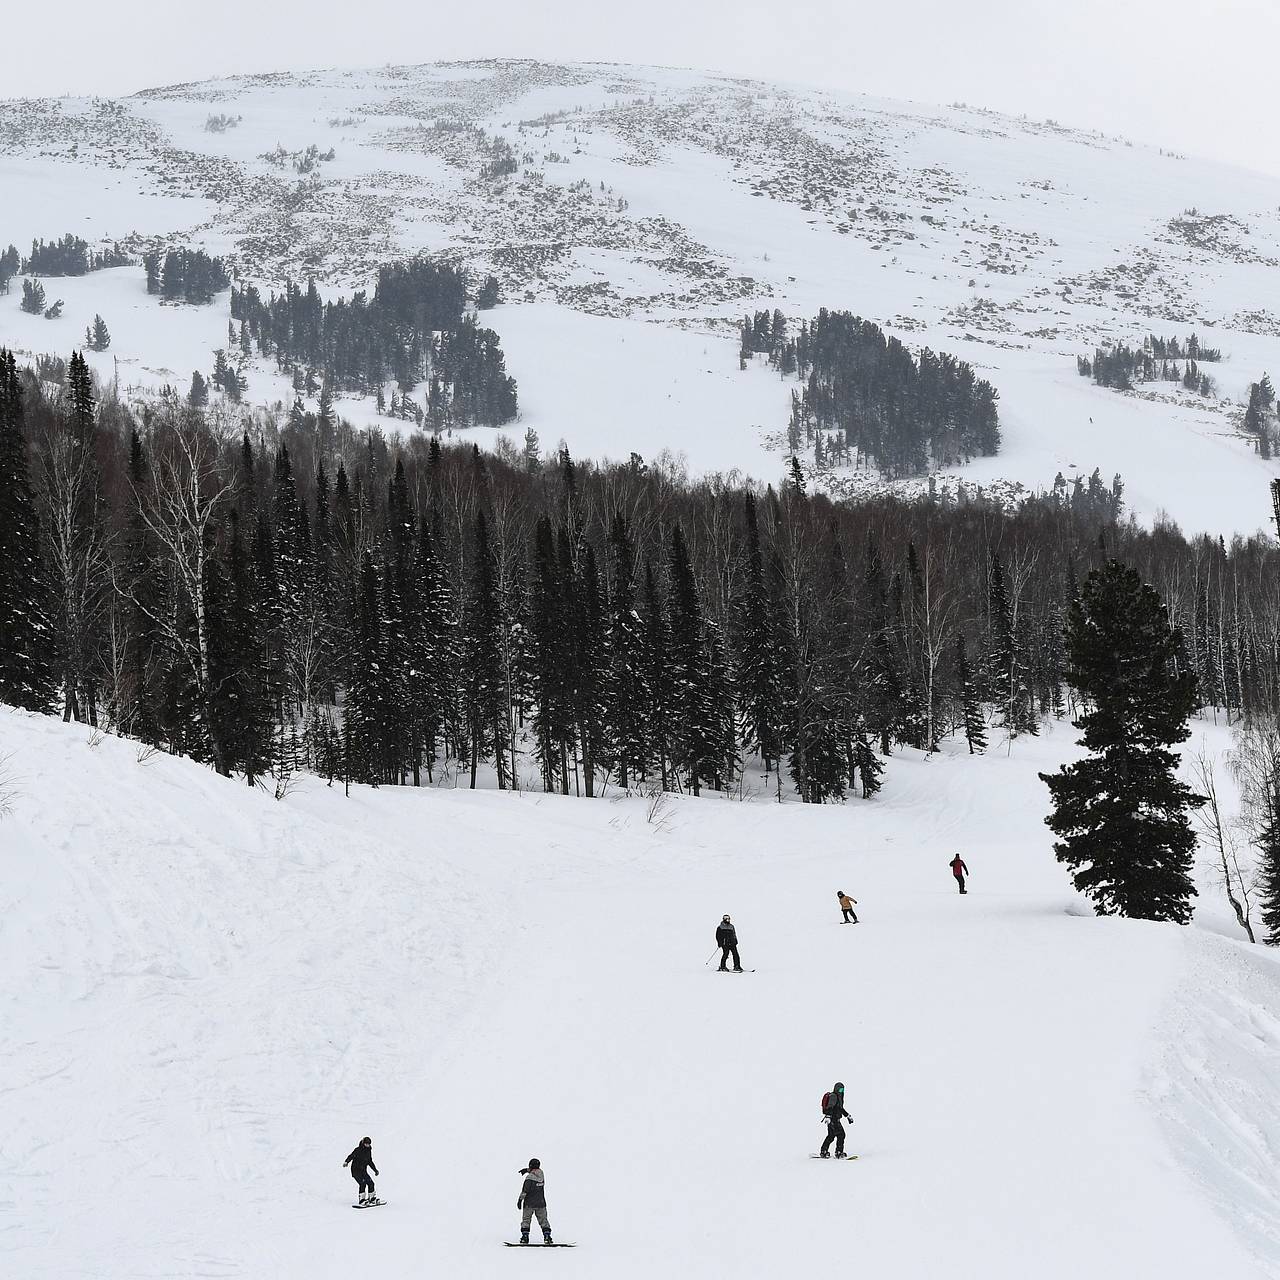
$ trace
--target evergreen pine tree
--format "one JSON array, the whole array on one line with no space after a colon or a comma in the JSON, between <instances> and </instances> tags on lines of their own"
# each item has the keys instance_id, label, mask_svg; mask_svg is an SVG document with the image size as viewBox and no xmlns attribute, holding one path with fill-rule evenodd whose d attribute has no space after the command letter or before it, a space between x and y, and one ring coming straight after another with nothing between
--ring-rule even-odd
<instances>
[{"instance_id":1,"label":"evergreen pine tree","mask_svg":"<svg viewBox=\"0 0 1280 1280\"><path fill-rule=\"evenodd\" d=\"M712 780L719 771L717 738L713 710L710 705L710 673L702 607L682 528L678 524L673 527L669 556L670 588L668 603L671 643L671 666L670 670L672 718L671 750L673 763L686 774L691 791L698 796L703 782Z\"/></svg>"},{"instance_id":2,"label":"evergreen pine tree","mask_svg":"<svg viewBox=\"0 0 1280 1280\"><path fill-rule=\"evenodd\" d=\"M860 693L861 710L868 730L880 738L880 754L890 755L892 735L900 719L904 693L904 680L899 657L894 645L889 612L888 594L877 545L869 538L865 555L859 626L864 650L867 655L867 676Z\"/></svg>"},{"instance_id":3,"label":"evergreen pine tree","mask_svg":"<svg viewBox=\"0 0 1280 1280\"><path fill-rule=\"evenodd\" d=\"M1179 669L1180 634L1170 626L1162 597L1127 566L1113 561L1090 573L1068 619L1068 648L1071 681L1090 705L1075 724L1090 755L1052 775L1040 775L1050 789L1055 810L1045 821L1060 839L1054 846L1059 861L1071 866L1075 887L1092 899L1099 913L1187 924L1195 891L1191 876L1195 840L1186 811L1205 802L1176 778L1177 755L1168 749L1190 736L1187 721L1196 704L1194 675Z\"/></svg>"},{"instance_id":4,"label":"evergreen pine tree","mask_svg":"<svg viewBox=\"0 0 1280 1280\"><path fill-rule=\"evenodd\" d=\"M531 642L528 655L534 709L533 728L544 790L569 793L568 742L572 732L572 709L570 704L571 634L555 533L550 518L544 515L537 522L531 567L528 614Z\"/></svg>"},{"instance_id":5,"label":"evergreen pine tree","mask_svg":"<svg viewBox=\"0 0 1280 1280\"><path fill-rule=\"evenodd\" d=\"M746 572L736 614L737 690L743 709L747 748L761 754L767 773L779 759L782 752L782 727L785 717L780 639L773 624L776 607L769 597L759 532L755 497L748 493L744 499Z\"/></svg>"},{"instance_id":6,"label":"evergreen pine tree","mask_svg":"<svg viewBox=\"0 0 1280 1280\"><path fill-rule=\"evenodd\" d=\"M884 768L883 762L878 757L867 736L865 729L859 724L854 741L854 758L855 770L863 799L870 799L882 788L881 776Z\"/></svg>"},{"instance_id":7,"label":"evergreen pine tree","mask_svg":"<svg viewBox=\"0 0 1280 1280\"><path fill-rule=\"evenodd\" d=\"M495 759L499 789L507 788L506 762L508 719L506 685L502 669L502 620L497 567L491 543L487 517L482 507L477 509L473 527L473 544L464 615L462 693L470 763L470 786L476 788L478 764L482 756Z\"/></svg>"},{"instance_id":8,"label":"evergreen pine tree","mask_svg":"<svg viewBox=\"0 0 1280 1280\"><path fill-rule=\"evenodd\" d=\"M985 751L987 745L985 719L974 682L972 670L967 655L966 645L963 633L956 636L956 679L960 696L962 717L965 736L970 754L979 754Z\"/></svg>"},{"instance_id":9,"label":"evergreen pine tree","mask_svg":"<svg viewBox=\"0 0 1280 1280\"><path fill-rule=\"evenodd\" d=\"M672 677L672 637L663 600L660 595L652 563L645 560L643 600L645 632L646 686L649 695L645 716L649 739L649 756L658 766L662 791L672 790L671 764L676 731Z\"/></svg>"},{"instance_id":10,"label":"evergreen pine tree","mask_svg":"<svg viewBox=\"0 0 1280 1280\"><path fill-rule=\"evenodd\" d=\"M1262 801L1262 821L1253 835L1252 841L1258 857L1258 886L1261 898L1261 911L1268 946L1280 945L1280 776L1272 775L1265 782L1265 796L1256 797Z\"/></svg>"},{"instance_id":11,"label":"evergreen pine tree","mask_svg":"<svg viewBox=\"0 0 1280 1280\"><path fill-rule=\"evenodd\" d=\"M647 712L650 700L647 684L645 631L635 603L635 554L626 517L615 511L609 530L609 587L608 666L605 678L604 696L611 751L620 787L625 791L643 776L648 762L648 733Z\"/></svg>"},{"instance_id":12,"label":"evergreen pine tree","mask_svg":"<svg viewBox=\"0 0 1280 1280\"><path fill-rule=\"evenodd\" d=\"M0 700L33 711L50 710L54 676L50 661L51 631L46 610L46 582L40 548L39 523L28 470L23 391L12 352L0 348L0 571Z\"/></svg>"},{"instance_id":13,"label":"evergreen pine tree","mask_svg":"<svg viewBox=\"0 0 1280 1280\"><path fill-rule=\"evenodd\" d=\"M605 723L606 634L604 597L594 548L588 543L584 553L575 598L575 616L573 620L574 667L576 675L576 717L582 754L584 794L588 797L595 796L595 774L608 768L610 755Z\"/></svg>"}]
</instances>

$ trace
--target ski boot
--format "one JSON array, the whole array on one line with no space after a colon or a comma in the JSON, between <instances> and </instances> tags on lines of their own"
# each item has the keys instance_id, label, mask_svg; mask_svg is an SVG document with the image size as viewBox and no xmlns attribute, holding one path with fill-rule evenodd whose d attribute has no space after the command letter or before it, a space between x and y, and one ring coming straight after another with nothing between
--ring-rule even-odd
<instances>
[{"instance_id":1,"label":"ski boot","mask_svg":"<svg viewBox=\"0 0 1280 1280\"><path fill-rule=\"evenodd\" d=\"M529 1245L529 1233L528 1229L524 1229L521 1231L520 1242L521 1245Z\"/></svg>"},{"instance_id":2,"label":"ski boot","mask_svg":"<svg viewBox=\"0 0 1280 1280\"><path fill-rule=\"evenodd\" d=\"M821 1159L829 1159L830 1155L829 1151L824 1150L819 1153Z\"/></svg>"},{"instance_id":3,"label":"ski boot","mask_svg":"<svg viewBox=\"0 0 1280 1280\"><path fill-rule=\"evenodd\" d=\"M544 1234L544 1240L543 1242L545 1246L552 1246L554 1243L550 1232L546 1231Z\"/></svg>"}]
</instances>

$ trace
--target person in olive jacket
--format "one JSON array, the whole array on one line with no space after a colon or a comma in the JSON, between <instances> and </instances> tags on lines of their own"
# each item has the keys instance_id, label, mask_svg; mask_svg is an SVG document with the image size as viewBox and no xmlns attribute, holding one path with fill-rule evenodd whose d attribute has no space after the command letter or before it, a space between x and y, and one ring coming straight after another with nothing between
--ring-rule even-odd
<instances>
[{"instance_id":1,"label":"person in olive jacket","mask_svg":"<svg viewBox=\"0 0 1280 1280\"><path fill-rule=\"evenodd\" d=\"M552 1245L553 1241L546 1208L545 1181L539 1159L531 1157L526 1168L519 1170L525 1179L516 1205L523 1210L522 1216L520 1244L528 1245L531 1220L535 1215L542 1229L545 1245Z\"/></svg>"},{"instance_id":2,"label":"person in olive jacket","mask_svg":"<svg viewBox=\"0 0 1280 1280\"><path fill-rule=\"evenodd\" d=\"M717 945L722 949L722 956L718 971L727 971L727 963L731 955L733 960L735 972L743 972L738 952L738 941L735 928L732 923L729 915L725 914L716 930L715 938Z\"/></svg>"}]
</instances>

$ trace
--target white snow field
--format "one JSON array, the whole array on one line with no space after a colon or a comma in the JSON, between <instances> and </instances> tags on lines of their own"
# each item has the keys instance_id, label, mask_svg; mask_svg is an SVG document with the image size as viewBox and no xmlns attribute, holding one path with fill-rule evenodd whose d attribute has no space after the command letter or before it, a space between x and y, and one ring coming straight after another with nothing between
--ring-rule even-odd
<instances>
[{"instance_id":1,"label":"white snow field","mask_svg":"<svg viewBox=\"0 0 1280 1280\"><path fill-rule=\"evenodd\" d=\"M1049 122L653 67L490 61L237 77L147 90L123 99L0 100L0 246L77 232L96 244L201 246L230 258L239 277L267 289L314 275L328 295L369 286L380 265L425 250L500 277L506 305L481 317L498 329L519 387L522 416L506 433L518 443L526 428L585 457L684 454L693 472L740 470L770 482L782 475L790 387L760 368L739 372L734 325L747 310L780 308L794 323L823 307L852 309L910 343L966 358L1001 391L1003 451L937 478L939 485L1009 483L1036 489L1095 470L1124 477L1129 509L1148 521L1162 510L1191 530L1248 534L1269 524L1268 479L1280 473L1240 432L1248 384L1280 369L1280 180ZM227 296L195 311L147 298L140 266L81 281L44 281L67 308L58 321L22 316L18 283L0 302L0 343L65 356L99 312L113 333L112 349L89 359L126 396L189 386L192 369L211 370L214 348L226 345ZM1140 341L1151 331L1222 347L1213 400L1158 382L1122 396L1076 376L1075 357L1108 340ZM253 405L291 402L290 381L259 357L246 370ZM345 398L338 409L354 423L412 430L375 412L373 399ZM868 477L838 470L817 480L837 492L866 486ZM484 172L503 155L514 172Z\"/></svg>"},{"instance_id":2,"label":"white snow field","mask_svg":"<svg viewBox=\"0 0 1280 1280\"><path fill-rule=\"evenodd\" d=\"M1195 927L1093 919L1051 856L1038 771L1072 754L1069 729L980 758L895 756L882 799L825 808L700 798L594 800L444 789L340 791L312 778L281 802L181 759L140 755L136 745L5 709L0 712L8 813L0 820L0 1274L34 1280L206 1277L283 1280L376 1276L771 1277L829 1272L885 1278L1263 1277L1280 1275L1280 971L1271 955L1233 939L1208 881ZM501 1247L517 1235L518 1169L534 1154L544 1162L552 1227L577 1249L544 1255ZM819 1097L838 1078L847 1083L854 1164L816 1162ZM372 1136L385 1207L353 1214L354 1185L340 1163L364 1133ZM705 963L721 913L735 916L747 975L721 975ZM959 850L972 868L971 894L957 896L946 863ZM858 898L861 924L840 926L836 890Z\"/></svg>"}]
</instances>

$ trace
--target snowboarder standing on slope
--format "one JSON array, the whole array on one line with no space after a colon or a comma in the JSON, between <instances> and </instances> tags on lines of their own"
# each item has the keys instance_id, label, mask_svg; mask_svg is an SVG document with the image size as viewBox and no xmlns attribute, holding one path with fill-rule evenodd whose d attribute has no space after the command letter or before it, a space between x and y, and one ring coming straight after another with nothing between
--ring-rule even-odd
<instances>
[{"instance_id":1,"label":"snowboarder standing on slope","mask_svg":"<svg viewBox=\"0 0 1280 1280\"><path fill-rule=\"evenodd\" d=\"M969 873L968 868L958 853L950 863L951 871L957 882L959 894L966 894L965 878Z\"/></svg>"},{"instance_id":2,"label":"snowboarder standing on slope","mask_svg":"<svg viewBox=\"0 0 1280 1280\"><path fill-rule=\"evenodd\" d=\"M843 916L842 923L858 923L858 919L853 909L857 901L852 899L842 891L836 891Z\"/></svg>"},{"instance_id":3,"label":"snowboarder standing on slope","mask_svg":"<svg viewBox=\"0 0 1280 1280\"><path fill-rule=\"evenodd\" d=\"M519 1170L525 1179L516 1205L523 1210L520 1243L528 1245L531 1219L535 1214L543 1232L544 1245L552 1245L553 1241L546 1208L545 1181L539 1159L531 1157L526 1168Z\"/></svg>"},{"instance_id":4,"label":"snowboarder standing on slope","mask_svg":"<svg viewBox=\"0 0 1280 1280\"><path fill-rule=\"evenodd\" d=\"M822 1158L830 1158L829 1149L833 1140L836 1145L835 1158L844 1158L844 1147L846 1135L842 1120L851 1119L844 1106L845 1085L841 1082L836 1082L831 1091L823 1096L822 1109L828 1131L819 1153Z\"/></svg>"},{"instance_id":5,"label":"snowboarder standing on slope","mask_svg":"<svg viewBox=\"0 0 1280 1280\"><path fill-rule=\"evenodd\" d=\"M359 1199L359 1206L380 1203L376 1197L374 1184L368 1175L369 1169L380 1176L379 1170L373 1160L371 1138L367 1136L361 1139L360 1143L343 1162L344 1167L350 1166L351 1175L357 1182L360 1194Z\"/></svg>"},{"instance_id":6,"label":"snowboarder standing on slope","mask_svg":"<svg viewBox=\"0 0 1280 1280\"><path fill-rule=\"evenodd\" d=\"M736 930L732 923L729 915L725 914L716 930L715 938L717 945L722 949L722 956L718 971L727 971L727 962L732 954L735 972L743 972L739 957Z\"/></svg>"}]
</instances>

